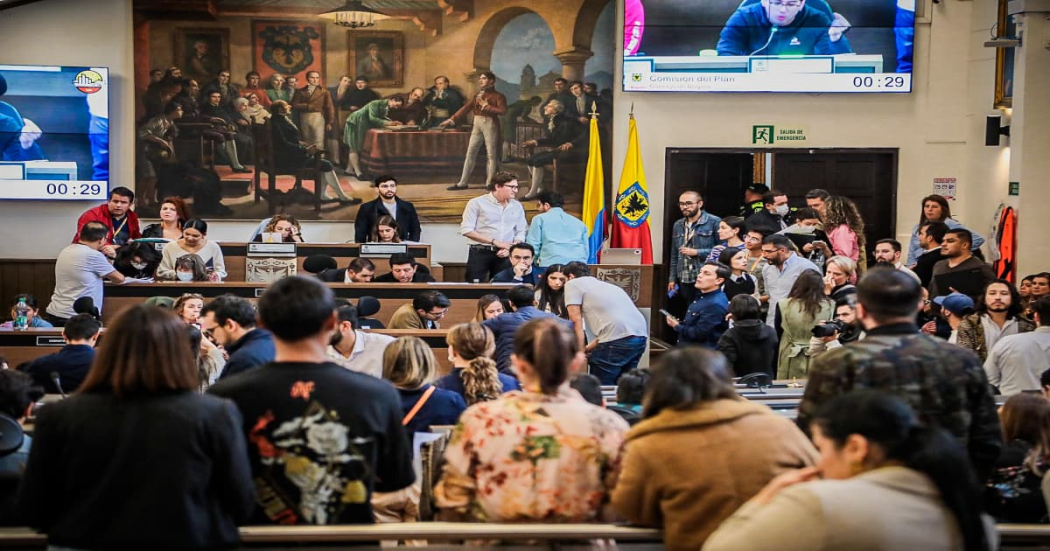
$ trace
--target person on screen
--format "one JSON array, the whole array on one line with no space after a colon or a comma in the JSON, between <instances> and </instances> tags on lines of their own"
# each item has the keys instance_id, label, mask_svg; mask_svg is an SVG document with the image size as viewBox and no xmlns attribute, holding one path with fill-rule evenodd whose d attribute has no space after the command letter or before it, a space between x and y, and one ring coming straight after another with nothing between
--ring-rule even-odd
<instances>
[{"instance_id":1,"label":"person on screen","mask_svg":"<svg viewBox=\"0 0 1050 551\"><path fill-rule=\"evenodd\" d=\"M825 55L847 53L851 52L851 47L844 35L851 24L840 14L834 13L830 16L812 3L824 0L764 0L749 4L746 0L727 21L722 31L716 48L719 56L784 55Z\"/></svg>"},{"instance_id":2,"label":"person on screen","mask_svg":"<svg viewBox=\"0 0 1050 551\"><path fill-rule=\"evenodd\" d=\"M36 140L40 135L39 129L36 125L24 118L14 106L0 99L0 161L16 161L39 160L44 159L44 155ZM6 94L8 87L5 77L0 73L0 98Z\"/></svg>"}]
</instances>

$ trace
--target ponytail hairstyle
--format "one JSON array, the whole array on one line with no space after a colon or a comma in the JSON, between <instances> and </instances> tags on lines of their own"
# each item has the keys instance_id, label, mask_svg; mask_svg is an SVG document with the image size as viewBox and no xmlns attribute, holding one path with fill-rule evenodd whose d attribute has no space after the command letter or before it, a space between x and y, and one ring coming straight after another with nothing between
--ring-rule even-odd
<instances>
[{"instance_id":1,"label":"ponytail hairstyle","mask_svg":"<svg viewBox=\"0 0 1050 551\"><path fill-rule=\"evenodd\" d=\"M479 323L470 322L454 326L447 334L446 342L460 357L469 362L468 366L462 371L461 376L464 387L464 396L468 405L484 401L495 400L503 391L502 383L499 379L496 364L492 359L495 349L494 337L490 330Z\"/></svg>"},{"instance_id":2,"label":"ponytail hairstyle","mask_svg":"<svg viewBox=\"0 0 1050 551\"><path fill-rule=\"evenodd\" d=\"M531 366L539 382L541 391L545 394L554 395L563 384L568 380L570 367L579 351L578 343L574 334L562 323L552 318L535 318L518 328L513 343L513 352L517 358Z\"/></svg>"},{"instance_id":3,"label":"ponytail hairstyle","mask_svg":"<svg viewBox=\"0 0 1050 551\"><path fill-rule=\"evenodd\" d=\"M823 435L839 447L844 445L849 436L856 434L868 440L869 444L880 448L884 454L884 461L897 461L929 478L938 490L943 503L952 514L960 531L965 551L987 551L988 543L981 515L982 498L976 475L964 450L954 438L941 428L921 426L911 409L902 399L887 393L869 390L859 390L842 395L827 403L816 412L812 425L819 427Z\"/></svg>"}]
</instances>

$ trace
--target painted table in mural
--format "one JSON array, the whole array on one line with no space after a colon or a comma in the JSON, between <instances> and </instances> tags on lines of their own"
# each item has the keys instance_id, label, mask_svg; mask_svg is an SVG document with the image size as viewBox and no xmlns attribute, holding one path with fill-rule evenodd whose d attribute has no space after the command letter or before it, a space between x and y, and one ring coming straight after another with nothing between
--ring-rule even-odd
<instances>
[{"instance_id":1,"label":"painted table in mural","mask_svg":"<svg viewBox=\"0 0 1050 551\"><path fill-rule=\"evenodd\" d=\"M366 134L363 146L362 162L368 171L374 174L388 173L398 175L399 181L403 177L411 177L410 183L433 181L459 180L470 137L470 131L393 131L371 128ZM484 147L480 149L473 176L479 182L484 181L485 161Z\"/></svg>"}]
</instances>

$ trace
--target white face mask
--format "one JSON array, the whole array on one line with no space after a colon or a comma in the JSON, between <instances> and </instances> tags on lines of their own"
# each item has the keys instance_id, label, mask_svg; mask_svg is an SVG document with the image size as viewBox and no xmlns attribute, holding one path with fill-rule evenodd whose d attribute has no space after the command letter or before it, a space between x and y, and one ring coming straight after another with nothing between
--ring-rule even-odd
<instances>
[{"instance_id":1,"label":"white face mask","mask_svg":"<svg viewBox=\"0 0 1050 551\"><path fill-rule=\"evenodd\" d=\"M787 205L781 205L776 207L776 213L780 216L784 216L788 214L790 210L789 206Z\"/></svg>"},{"instance_id":2,"label":"white face mask","mask_svg":"<svg viewBox=\"0 0 1050 551\"><path fill-rule=\"evenodd\" d=\"M142 270L146 268L148 264L144 263L131 263L131 265L134 269L138 270Z\"/></svg>"},{"instance_id":3,"label":"white face mask","mask_svg":"<svg viewBox=\"0 0 1050 551\"><path fill-rule=\"evenodd\" d=\"M176 272L177 280L184 282L188 282L193 281L194 275L192 272Z\"/></svg>"}]
</instances>

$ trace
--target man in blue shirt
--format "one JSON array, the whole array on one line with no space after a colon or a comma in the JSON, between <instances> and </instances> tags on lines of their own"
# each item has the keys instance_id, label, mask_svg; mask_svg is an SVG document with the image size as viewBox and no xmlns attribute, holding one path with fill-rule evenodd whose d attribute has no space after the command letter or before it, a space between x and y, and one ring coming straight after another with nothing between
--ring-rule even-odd
<instances>
[{"instance_id":1,"label":"man in blue shirt","mask_svg":"<svg viewBox=\"0 0 1050 551\"><path fill-rule=\"evenodd\" d=\"M722 31L716 48L719 56L784 55L828 55L848 53L852 50L844 34L850 27L850 23L841 15L836 13L829 15L813 6L808 5L812 0L762 0L757 3L741 7L730 17Z\"/></svg>"},{"instance_id":2,"label":"man in blue shirt","mask_svg":"<svg viewBox=\"0 0 1050 551\"><path fill-rule=\"evenodd\" d=\"M730 268L718 262L707 262L699 269L695 282L695 287L699 292L681 321L669 315L666 319L667 324L678 333L680 345L700 345L714 350L719 340L728 327L726 318L728 311L728 300L721 287L731 274Z\"/></svg>"},{"instance_id":3,"label":"man in blue shirt","mask_svg":"<svg viewBox=\"0 0 1050 551\"><path fill-rule=\"evenodd\" d=\"M789 239L781 234L773 234L764 238L762 246L762 256L768 263L762 270L766 294L768 298L767 304L771 305L767 315L767 325L773 326L776 310L775 306L780 300L788 297L791 289L801 273L806 270L820 271L812 262L796 254Z\"/></svg>"},{"instance_id":4,"label":"man in blue shirt","mask_svg":"<svg viewBox=\"0 0 1050 551\"><path fill-rule=\"evenodd\" d=\"M229 353L229 358L219 378L223 379L273 361L276 351L272 334L268 331L256 327L256 311L250 302L243 298L228 294L218 297L204 307L201 312L201 320L202 332L221 346Z\"/></svg>"},{"instance_id":5,"label":"man in blue shirt","mask_svg":"<svg viewBox=\"0 0 1050 551\"><path fill-rule=\"evenodd\" d=\"M533 264L535 252L532 246L527 243L514 243L509 250L509 258L511 267L498 272L491 281L495 283L516 283L534 285L538 284L545 269Z\"/></svg>"},{"instance_id":6,"label":"man in blue shirt","mask_svg":"<svg viewBox=\"0 0 1050 551\"><path fill-rule=\"evenodd\" d=\"M582 221L564 212L563 207L564 201L561 194L549 191L542 191L536 195L537 206L540 213L533 218L526 236L526 242L534 247L536 255L536 263L541 266L550 266L554 264L566 264L573 261L587 262L589 255L589 247L588 230Z\"/></svg>"},{"instance_id":7,"label":"man in blue shirt","mask_svg":"<svg viewBox=\"0 0 1050 551\"><path fill-rule=\"evenodd\" d=\"M533 288L523 285L511 289L506 293L506 298L512 308L512 312L502 314L481 323L492 331L496 340L496 351L495 358L499 372L505 374L513 375L510 358L513 348L513 340L517 329L533 318L542 317L548 317L569 323L554 315L535 308L535 297Z\"/></svg>"},{"instance_id":8,"label":"man in blue shirt","mask_svg":"<svg viewBox=\"0 0 1050 551\"><path fill-rule=\"evenodd\" d=\"M90 314L77 314L68 320L63 329L62 335L66 345L57 353L38 358L21 367L21 370L30 375L35 383L43 387L47 393L58 394L70 393L77 389L86 377L95 356L95 345L102 325Z\"/></svg>"}]
</instances>

